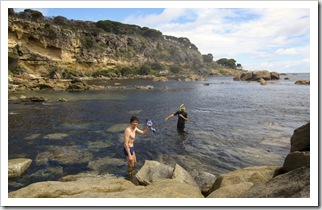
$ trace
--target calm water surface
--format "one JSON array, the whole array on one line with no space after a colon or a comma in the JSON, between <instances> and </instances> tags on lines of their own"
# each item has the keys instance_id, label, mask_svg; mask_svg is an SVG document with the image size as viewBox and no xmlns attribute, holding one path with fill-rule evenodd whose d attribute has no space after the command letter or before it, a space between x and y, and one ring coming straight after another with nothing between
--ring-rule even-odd
<instances>
[{"instance_id":1,"label":"calm water surface","mask_svg":"<svg viewBox=\"0 0 322 210\"><path fill-rule=\"evenodd\" d=\"M91 91L73 93L62 91L46 91L14 93L14 95L41 96L51 99L66 98L66 102L16 104L9 101L9 114L8 149L9 159L22 157L32 159L34 163L30 167L21 177L9 180L9 191L15 190L37 181L58 180L63 176L94 170L100 173L109 173L126 177L126 170L125 159L123 152L123 132L132 115L137 115L141 122L139 127L144 128L146 119L153 119L157 133L150 132L145 136L138 136L135 145L138 161L137 169L143 166L145 160L155 160L170 165L177 163L192 173L203 171L216 175L249 166L264 165L282 165L286 156L290 150L290 139L295 129L310 121L310 86L294 85L295 81L301 79L310 79L309 74L290 74L283 77L278 81L270 81L269 85L263 86L256 82L245 82L233 81L232 77L211 77L207 79L208 86L204 86L205 81L191 82L184 82L172 80L164 82L152 82L148 80L92 81L87 83L102 85L113 85L116 81L127 89ZM176 130L176 117L172 118L165 122L164 118L170 114L175 112L183 102L186 106L189 120L186 124L186 134L178 134ZM65 163L57 161L46 161L45 156L54 152L60 151L60 155L71 156L70 152L76 152L76 158L74 163ZM132 88L136 85L154 85L154 90L141 90ZM287 76L290 80L283 80Z\"/></svg>"}]
</instances>

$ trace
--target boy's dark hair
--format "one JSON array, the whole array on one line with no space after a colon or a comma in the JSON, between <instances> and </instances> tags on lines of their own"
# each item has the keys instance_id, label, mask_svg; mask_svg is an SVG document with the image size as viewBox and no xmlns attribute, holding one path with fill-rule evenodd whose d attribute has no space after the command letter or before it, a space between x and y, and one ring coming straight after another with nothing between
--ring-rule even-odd
<instances>
[{"instance_id":1,"label":"boy's dark hair","mask_svg":"<svg viewBox=\"0 0 322 210\"><path fill-rule=\"evenodd\" d=\"M131 123L134 121L138 121L139 123L139 121L138 117L134 116L132 116L130 120L130 124Z\"/></svg>"}]
</instances>

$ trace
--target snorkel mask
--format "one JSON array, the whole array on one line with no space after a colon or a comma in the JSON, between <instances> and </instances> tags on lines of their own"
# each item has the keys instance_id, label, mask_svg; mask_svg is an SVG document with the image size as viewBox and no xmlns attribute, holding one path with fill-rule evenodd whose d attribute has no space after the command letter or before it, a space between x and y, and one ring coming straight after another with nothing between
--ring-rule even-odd
<instances>
[{"instance_id":1,"label":"snorkel mask","mask_svg":"<svg viewBox=\"0 0 322 210\"><path fill-rule=\"evenodd\" d=\"M181 104L180 107L180 111L185 111L185 107L184 104Z\"/></svg>"}]
</instances>

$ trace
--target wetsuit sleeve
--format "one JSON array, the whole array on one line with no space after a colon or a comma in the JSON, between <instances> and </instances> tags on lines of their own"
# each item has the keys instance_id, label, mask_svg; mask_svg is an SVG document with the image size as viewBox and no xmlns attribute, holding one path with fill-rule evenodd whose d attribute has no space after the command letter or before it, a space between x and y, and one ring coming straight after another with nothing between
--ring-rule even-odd
<instances>
[{"instance_id":1,"label":"wetsuit sleeve","mask_svg":"<svg viewBox=\"0 0 322 210\"><path fill-rule=\"evenodd\" d=\"M175 116L179 114L179 111L178 111L174 113L174 117Z\"/></svg>"}]
</instances>

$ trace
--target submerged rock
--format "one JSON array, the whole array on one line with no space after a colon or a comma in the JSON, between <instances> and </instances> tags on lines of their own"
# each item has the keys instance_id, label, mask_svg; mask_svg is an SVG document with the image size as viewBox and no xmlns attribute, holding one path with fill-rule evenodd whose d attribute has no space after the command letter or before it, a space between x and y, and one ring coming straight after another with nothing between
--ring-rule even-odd
<instances>
[{"instance_id":1,"label":"submerged rock","mask_svg":"<svg viewBox=\"0 0 322 210\"><path fill-rule=\"evenodd\" d=\"M38 165L47 164L49 160L50 161L57 162L61 164L80 164L89 162L92 158L92 154L89 152L85 150L85 151L79 148L73 147L58 147L48 151L44 152L37 155L36 160L36 164Z\"/></svg>"}]
</instances>

